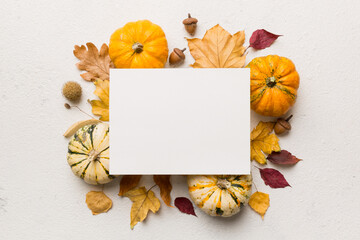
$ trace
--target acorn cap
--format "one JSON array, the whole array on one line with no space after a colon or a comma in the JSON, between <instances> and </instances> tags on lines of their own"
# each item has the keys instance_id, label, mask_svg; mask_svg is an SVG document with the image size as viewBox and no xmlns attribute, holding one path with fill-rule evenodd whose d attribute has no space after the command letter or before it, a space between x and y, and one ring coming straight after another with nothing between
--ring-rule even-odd
<instances>
[{"instance_id":1,"label":"acorn cap","mask_svg":"<svg viewBox=\"0 0 360 240\"><path fill-rule=\"evenodd\" d=\"M281 118L282 119L278 119L277 122L279 124L284 128L287 130L291 130L291 124L287 121L286 120Z\"/></svg>"},{"instance_id":2,"label":"acorn cap","mask_svg":"<svg viewBox=\"0 0 360 240\"><path fill-rule=\"evenodd\" d=\"M183 20L183 24L186 25L196 24L198 21L196 18L191 17L191 16L192 15L188 14L188 18L187 18Z\"/></svg>"},{"instance_id":3,"label":"acorn cap","mask_svg":"<svg viewBox=\"0 0 360 240\"><path fill-rule=\"evenodd\" d=\"M185 56L183 52L187 49L185 48L182 50L178 48L174 48L173 52L175 52L181 59L185 59Z\"/></svg>"}]
</instances>

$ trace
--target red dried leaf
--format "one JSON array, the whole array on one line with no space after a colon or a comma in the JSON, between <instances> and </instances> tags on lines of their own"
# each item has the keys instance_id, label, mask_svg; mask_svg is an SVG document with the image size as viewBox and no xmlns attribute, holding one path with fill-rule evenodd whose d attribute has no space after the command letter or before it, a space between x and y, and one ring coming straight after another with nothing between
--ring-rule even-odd
<instances>
[{"instance_id":1,"label":"red dried leaf","mask_svg":"<svg viewBox=\"0 0 360 240\"><path fill-rule=\"evenodd\" d=\"M273 163L277 164L286 165L293 165L302 160L300 159L299 159L286 150L282 150L279 152L273 152L267 156L267 160L268 160Z\"/></svg>"},{"instance_id":2,"label":"red dried leaf","mask_svg":"<svg viewBox=\"0 0 360 240\"><path fill-rule=\"evenodd\" d=\"M181 212L192 215L197 216L195 213L194 208L192 203L188 198L184 197L179 197L175 199L174 204Z\"/></svg>"},{"instance_id":3,"label":"red dried leaf","mask_svg":"<svg viewBox=\"0 0 360 240\"><path fill-rule=\"evenodd\" d=\"M250 39L250 47L251 47L257 50L264 49L270 46L278 37L283 36L281 35L277 35L269 32L264 29L259 29L254 32L253 33Z\"/></svg>"},{"instance_id":4,"label":"red dried leaf","mask_svg":"<svg viewBox=\"0 0 360 240\"><path fill-rule=\"evenodd\" d=\"M271 168L267 168L261 169L259 167L259 172L260 170L261 177L264 181L264 183L272 188L284 188L288 186L290 186L291 187L282 174L277 170Z\"/></svg>"}]
</instances>

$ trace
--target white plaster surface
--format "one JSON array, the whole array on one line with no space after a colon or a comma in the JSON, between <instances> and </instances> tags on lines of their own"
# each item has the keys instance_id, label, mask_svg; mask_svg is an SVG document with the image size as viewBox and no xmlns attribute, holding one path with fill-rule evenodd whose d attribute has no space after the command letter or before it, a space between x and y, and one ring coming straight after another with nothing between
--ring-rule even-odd
<instances>
[{"instance_id":1,"label":"white plaster surface","mask_svg":"<svg viewBox=\"0 0 360 240\"><path fill-rule=\"evenodd\" d=\"M360 206L359 163L360 71L360 3L356 1L244 1L228 0L164 1L94 1L90 0L36 1L1 0L0 15L0 112L1 116L0 139L0 239L195 239L360 239ZM74 122L88 117L77 110L66 110L63 106L65 101L60 92L63 83L69 80L78 81L82 86L85 93L79 106L88 112L92 111L86 99L93 99L93 85L82 80L75 66L76 60L72 53L74 44L85 44L88 40L98 45L109 40L110 33L130 20L149 19L160 25L166 33L170 49L186 47L185 33L181 21L189 11L200 20L196 37L202 37L207 29L219 23L231 33L244 29L248 40L254 30L261 28L283 35L270 48L257 52L250 50L247 62L257 56L276 54L288 57L294 61L301 76L301 84L296 105L290 112L294 115L291 133L280 138L281 146L304 160L293 167L279 167L293 188L272 189L264 185L255 168L253 176L258 189L270 194L271 205L263 221L250 208L246 208L236 217L225 219L209 217L196 208L197 218L179 213L176 209L163 206L157 215L151 214L145 222L138 224L132 232L129 225L130 200L117 197L119 179L105 186L104 192L114 200L113 208L106 214L92 216L85 203L85 193L102 188L88 185L73 175L66 162L67 141L61 134ZM188 196L184 177L179 176L172 179L173 187L172 197ZM264 118L252 113L252 126ZM151 177L145 177L141 183L148 187L152 185ZM183 67L187 67L193 60L187 50L187 59Z\"/></svg>"}]
</instances>

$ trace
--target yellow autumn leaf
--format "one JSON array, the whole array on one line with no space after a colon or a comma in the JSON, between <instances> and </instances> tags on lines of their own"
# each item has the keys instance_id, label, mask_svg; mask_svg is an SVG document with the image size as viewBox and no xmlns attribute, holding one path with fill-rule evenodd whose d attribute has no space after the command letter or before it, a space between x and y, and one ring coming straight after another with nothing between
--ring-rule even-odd
<instances>
[{"instance_id":1,"label":"yellow autumn leaf","mask_svg":"<svg viewBox=\"0 0 360 240\"><path fill-rule=\"evenodd\" d=\"M264 154L269 154L273 151L277 152L281 150L277 140L279 140L275 134L269 134L273 131L274 125L276 123L270 122L264 122L260 121L257 126L253 130L251 133L250 137L251 143L251 160L255 160L259 163L261 164L265 164L268 162L267 161Z\"/></svg>"},{"instance_id":2,"label":"yellow autumn leaf","mask_svg":"<svg viewBox=\"0 0 360 240\"><path fill-rule=\"evenodd\" d=\"M109 121L109 80L105 80L97 79L94 82L96 89L93 93L98 96L100 100L91 100L90 102L92 106L92 113L95 115L101 116L99 120L105 121Z\"/></svg>"},{"instance_id":3,"label":"yellow autumn leaf","mask_svg":"<svg viewBox=\"0 0 360 240\"><path fill-rule=\"evenodd\" d=\"M123 195L127 197L133 202L130 215L131 220L130 225L131 229L133 229L135 225L139 222L141 222L146 218L148 213L150 210L154 213L156 213L160 208L160 203L159 199L155 196L154 192L149 189L147 191L145 187L141 187L130 190Z\"/></svg>"},{"instance_id":4,"label":"yellow autumn leaf","mask_svg":"<svg viewBox=\"0 0 360 240\"><path fill-rule=\"evenodd\" d=\"M93 215L97 215L98 214L107 212L112 206L112 200L108 197L106 196L104 192L100 191L91 191L86 194L86 203L89 209L92 211Z\"/></svg>"},{"instance_id":5,"label":"yellow autumn leaf","mask_svg":"<svg viewBox=\"0 0 360 240\"><path fill-rule=\"evenodd\" d=\"M253 193L249 200L249 203L248 203L252 209L261 215L262 219L264 219L264 216L270 204L270 199L268 194L256 191L258 192Z\"/></svg>"},{"instance_id":6,"label":"yellow autumn leaf","mask_svg":"<svg viewBox=\"0 0 360 240\"><path fill-rule=\"evenodd\" d=\"M220 25L217 25L207 31L202 39L195 38L191 39L187 39L189 48L191 54L195 60L195 63L190 66L197 68L239 68L243 67L245 63L246 55L244 55L246 49L243 45L245 40L245 35L244 31L240 31L232 35L221 27Z\"/></svg>"}]
</instances>

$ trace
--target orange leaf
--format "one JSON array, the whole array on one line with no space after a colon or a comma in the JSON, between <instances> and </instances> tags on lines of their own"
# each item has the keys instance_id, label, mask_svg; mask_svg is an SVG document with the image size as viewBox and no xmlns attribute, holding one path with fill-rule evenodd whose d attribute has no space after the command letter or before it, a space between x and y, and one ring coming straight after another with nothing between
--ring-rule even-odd
<instances>
[{"instance_id":1,"label":"orange leaf","mask_svg":"<svg viewBox=\"0 0 360 240\"><path fill-rule=\"evenodd\" d=\"M153 178L155 183L159 186L160 190L160 193L161 197L166 205L172 207L170 203L171 202L171 198L170 193L172 189L172 186L170 182L170 175L154 175Z\"/></svg>"},{"instance_id":2,"label":"orange leaf","mask_svg":"<svg viewBox=\"0 0 360 240\"><path fill-rule=\"evenodd\" d=\"M191 65L194 68L240 68L244 66L246 57L244 43L245 39L245 35L244 31L240 31L232 35L221 27L220 25L217 25L207 31L202 39L195 38L191 39L187 39L189 48L191 54L195 60L195 63Z\"/></svg>"},{"instance_id":3,"label":"orange leaf","mask_svg":"<svg viewBox=\"0 0 360 240\"><path fill-rule=\"evenodd\" d=\"M98 214L107 212L112 206L112 200L107 196L106 196L104 192L100 191L91 191L86 194L86 203L89 209L92 211L93 215L97 215Z\"/></svg>"},{"instance_id":4,"label":"orange leaf","mask_svg":"<svg viewBox=\"0 0 360 240\"><path fill-rule=\"evenodd\" d=\"M86 44L87 48L83 45L79 46L75 45L73 53L80 61L80 62L76 64L79 70L84 70L88 72L81 74L81 76L84 80L89 81L95 80L97 78L104 80L109 80L109 69L112 65L109 55L108 48L107 44L103 44L99 52L93 43L90 42Z\"/></svg>"},{"instance_id":5,"label":"orange leaf","mask_svg":"<svg viewBox=\"0 0 360 240\"><path fill-rule=\"evenodd\" d=\"M119 196L122 196L130 190L136 187L138 184L141 178L141 175L124 175L121 180L120 185Z\"/></svg>"}]
</instances>

